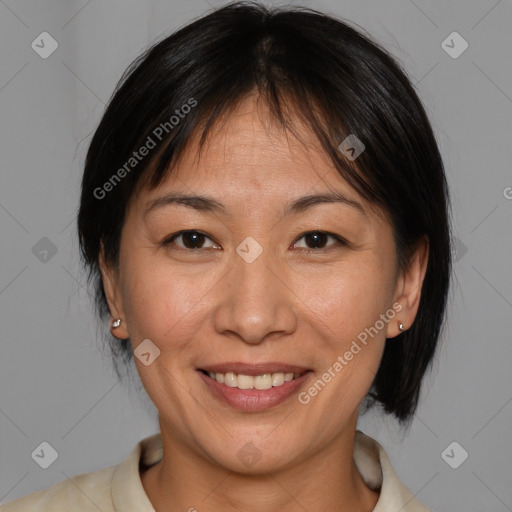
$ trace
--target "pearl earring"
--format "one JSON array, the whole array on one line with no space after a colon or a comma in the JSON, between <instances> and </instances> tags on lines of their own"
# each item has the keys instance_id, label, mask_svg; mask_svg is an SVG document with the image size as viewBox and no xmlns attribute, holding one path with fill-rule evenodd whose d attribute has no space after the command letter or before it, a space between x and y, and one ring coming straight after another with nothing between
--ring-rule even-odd
<instances>
[{"instance_id":1,"label":"pearl earring","mask_svg":"<svg viewBox=\"0 0 512 512\"><path fill-rule=\"evenodd\" d=\"M117 319L115 320L114 320L112 324L112 328L114 329L118 328L121 324L122 320L121 319Z\"/></svg>"},{"instance_id":2,"label":"pearl earring","mask_svg":"<svg viewBox=\"0 0 512 512\"><path fill-rule=\"evenodd\" d=\"M404 324L400 321L398 321L398 327L401 332L403 332L405 329Z\"/></svg>"}]
</instances>

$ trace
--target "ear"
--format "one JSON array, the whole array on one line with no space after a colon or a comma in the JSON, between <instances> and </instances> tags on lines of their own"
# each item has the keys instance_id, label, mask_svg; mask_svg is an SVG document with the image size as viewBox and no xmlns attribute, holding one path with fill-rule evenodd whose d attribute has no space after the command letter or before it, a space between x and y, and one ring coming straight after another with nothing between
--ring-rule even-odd
<instances>
[{"instance_id":1,"label":"ear","mask_svg":"<svg viewBox=\"0 0 512 512\"><path fill-rule=\"evenodd\" d=\"M101 274L103 286L111 316L110 323L110 329L113 336L120 339L127 339L129 336L123 304L119 284L119 275L118 271L111 263L106 260L104 246L102 242L101 244L99 259L99 266ZM117 319L121 319L121 325L114 329L111 323Z\"/></svg>"},{"instance_id":2,"label":"ear","mask_svg":"<svg viewBox=\"0 0 512 512\"><path fill-rule=\"evenodd\" d=\"M399 323L403 324L404 330L410 328L414 321L418 310L424 278L426 273L429 251L429 240L425 234L418 242L410 258L407 268L401 271L397 281L394 297L394 303L400 303L401 309L397 308L396 321L388 323L387 338L392 338L404 332L399 329Z\"/></svg>"}]
</instances>

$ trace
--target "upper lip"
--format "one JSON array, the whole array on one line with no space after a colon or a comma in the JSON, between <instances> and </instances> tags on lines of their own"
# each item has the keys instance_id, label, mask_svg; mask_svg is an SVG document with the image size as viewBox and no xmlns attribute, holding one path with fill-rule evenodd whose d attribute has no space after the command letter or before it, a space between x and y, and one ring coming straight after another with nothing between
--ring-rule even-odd
<instances>
[{"instance_id":1,"label":"upper lip","mask_svg":"<svg viewBox=\"0 0 512 512\"><path fill-rule=\"evenodd\" d=\"M197 369L215 373L225 373L232 372L236 374L241 374L250 376L254 376L272 373L286 373L303 374L310 369L301 366L288 364L277 362L246 363L240 362L226 362L222 363L202 366Z\"/></svg>"}]
</instances>

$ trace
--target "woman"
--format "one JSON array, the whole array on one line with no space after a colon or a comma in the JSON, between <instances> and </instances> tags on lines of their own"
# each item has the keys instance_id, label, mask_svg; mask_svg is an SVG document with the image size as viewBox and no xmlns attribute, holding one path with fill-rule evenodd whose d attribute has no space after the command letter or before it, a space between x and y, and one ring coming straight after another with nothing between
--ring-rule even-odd
<instances>
[{"instance_id":1,"label":"woman","mask_svg":"<svg viewBox=\"0 0 512 512\"><path fill-rule=\"evenodd\" d=\"M340 21L308 9L267 9L256 4L238 3L222 7L171 35L136 60L122 79L91 142L84 171L78 226L83 258L96 282L99 313L109 318L114 358L134 362L144 387L159 412L160 433L142 440L120 465L80 476L4 505L3 511L176 511L427 511L399 480L380 444L356 429L360 406L378 405L405 425L416 410L422 379L433 358L444 315L450 272L448 194L441 157L425 111L400 66L375 43Z\"/></svg>"}]
</instances>

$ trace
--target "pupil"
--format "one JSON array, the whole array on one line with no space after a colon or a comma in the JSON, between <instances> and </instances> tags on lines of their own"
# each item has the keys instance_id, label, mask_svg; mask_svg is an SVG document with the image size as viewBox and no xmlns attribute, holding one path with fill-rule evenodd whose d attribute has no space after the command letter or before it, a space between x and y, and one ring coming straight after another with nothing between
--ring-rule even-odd
<instances>
[{"instance_id":1,"label":"pupil","mask_svg":"<svg viewBox=\"0 0 512 512\"><path fill-rule=\"evenodd\" d=\"M183 239L184 245L188 248L196 248L196 244L201 241L204 241L204 235L203 235L199 233L191 232L193 233L186 233L183 235ZM191 244L189 241L192 240ZM203 244L198 244L201 245Z\"/></svg>"},{"instance_id":2,"label":"pupil","mask_svg":"<svg viewBox=\"0 0 512 512\"><path fill-rule=\"evenodd\" d=\"M321 243L326 241L325 240L326 234L322 233L311 233L306 235L306 241L308 245L312 245L316 247L314 248L319 248L316 246L320 245L324 245Z\"/></svg>"}]
</instances>

